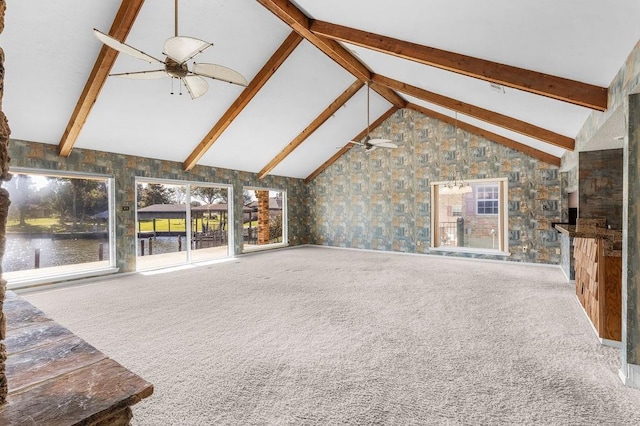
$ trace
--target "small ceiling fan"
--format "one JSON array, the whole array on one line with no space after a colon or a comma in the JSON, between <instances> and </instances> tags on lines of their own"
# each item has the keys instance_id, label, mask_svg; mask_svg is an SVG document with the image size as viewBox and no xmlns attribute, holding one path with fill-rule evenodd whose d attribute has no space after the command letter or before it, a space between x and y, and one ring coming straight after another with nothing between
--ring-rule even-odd
<instances>
[{"instance_id":1,"label":"small ceiling fan","mask_svg":"<svg viewBox=\"0 0 640 426\"><path fill-rule=\"evenodd\" d=\"M367 134L362 142L358 141L349 141L348 143L359 145L364 147L366 152L370 152L378 148L386 148L395 149L399 147L389 139L384 139L380 138L372 139L370 136L370 86L367 82Z\"/></svg>"},{"instance_id":2,"label":"small ceiling fan","mask_svg":"<svg viewBox=\"0 0 640 426\"><path fill-rule=\"evenodd\" d=\"M194 63L190 70L187 62L214 44L192 37L178 36L178 0L175 0L175 35L164 42L163 53L166 57L164 61L158 59L95 29L93 34L104 44L120 52L144 61L163 65L163 69L112 74L110 76L134 79L153 79L167 77L179 79L186 87L192 99L198 98L207 92L208 84L202 76L242 86L247 86L248 82L240 73L224 66L208 63Z\"/></svg>"}]
</instances>

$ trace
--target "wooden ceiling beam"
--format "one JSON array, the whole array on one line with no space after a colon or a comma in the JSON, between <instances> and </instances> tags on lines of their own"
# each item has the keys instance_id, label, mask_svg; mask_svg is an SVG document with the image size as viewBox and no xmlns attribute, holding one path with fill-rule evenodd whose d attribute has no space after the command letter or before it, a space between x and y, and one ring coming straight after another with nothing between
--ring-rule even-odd
<instances>
[{"instance_id":1,"label":"wooden ceiling beam","mask_svg":"<svg viewBox=\"0 0 640 426\"><path fill-rule=\"evenodd\" d=\"M321 113L312 123L308 126L259 172L258 178L262 179L298 147L314 132L334 114L354 95L365 85L362 81L357 80L352 84Z\"/></svg>"},{"instance_id":2,"label":"wooden ceiling beam","mask_svg":"<svg viewBox=\"0 0 640 426\"><path fill-rule=\"evenodd\" d=\"M280 46L234 102L212 128L183 163L183 167L187 171L191 170L197 163L202 156L206 153L222 134L262 88L300 43L303 38L293 30Z\"/></svg>"},{"instance_id":3,"label":"wooden ceiling beam","mask_svg":"<svg viewBox=\"0 0 640 426\"><path fill-rule=\"evenodd\" d=\"M447 97L383 76L376 74L372 76L372 81L398 91L417 98L475 118L542 141L564 149L573 151L575 146L575 140L566 136L539 127L529 123Z\"/></svg>"},{"instance_id":4,"label":"wooden ceiling beam","mask_svg":"<svg viewBox=\"0 0 640 426\"><path fill-rule=\"evenodd\" d=\"M446 51L418 44L322 21L315 20L310 22L309 30L315 35L338 41L345 42L380 52L460 74L528 92L600 111L607 110L608 89L590 84L516 67Z\"/></svg>"},{"instance_id":5,"label":"wooden ceiling beam","mask_svg":"<svg viewBox=\"0 0 640 426\"><path fill-rule=\"evenodd\" d=\"M421 113L425 115L455 126L461 129L491 141L505 146L523 153L531 157L539 160L559 167L561 163L561 159L553 155L497 134L464 122L413 103L408 103L407 108Z\"/></svg>"},{"instance_id":6,"label":"wooden ceiling beam","mask_svg":"<svg viewBox=\"0 0 640 426\"><path fill-rule=\"evenodd\" d=\"M304 13L288 0L258 0L262 5L282 20L307 40L322 51L361 81L365 82L369 81L372 72L336 41L329 39L316 36L309 30L310 24L310 20Z\"/></svg>"},{"instance_id":7,"label":"wooden ceiling beam","mask_svg":"<svg viewBox=\"0 0 640 426\"><path fill-rule=\"evenodd\" d=\"M59 154L65 157L69 156L85 123L116 60L119 52L103 44L88 79L72 114L58 146ZM123 0L109 31L109 35L118 40L125 40L131 29L145 0Z\"/></svg>"},{"instance_id":8,"label":"wooden ceiling beam","mask_svg":"<svg viewBox=\"0 0 640 426\"><path fill-rule=\"evenodd\" d=\"M304 13L288 0L259 0L257 1L297 32L308 41L353 75L362 82L366 83L370 82L372 74L370 70L351 53L336 41L331 39L314 34L310 29L311 21ZM378 91L379 87L372 86L372 88L391 103L402 109L407 102L397 94L387 90Z\"/></svg>"},{"instance_id":9,"label":"wooden ceiling beam","mask_svg":"<svg viewBox=\"0 0 640 426\"><path fill-rule=\"evenodd\" d=\"M341 156L352 148L354 144L348 142L347 144L326 161L305 179L303 183L308 184L327 168L341 157ZM360 133L350 140L359 141L366 136L369 129L374 129L379 126L388 118L401 108L393 106L384 113L367 128L363 129Z\"/></svg>"}]
</instances>

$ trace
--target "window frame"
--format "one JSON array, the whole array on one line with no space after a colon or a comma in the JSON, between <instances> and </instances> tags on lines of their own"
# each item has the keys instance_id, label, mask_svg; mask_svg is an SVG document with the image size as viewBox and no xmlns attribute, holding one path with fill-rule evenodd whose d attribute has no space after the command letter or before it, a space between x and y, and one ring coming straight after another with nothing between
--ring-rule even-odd
<instances>
[{"instance_id":1,"label":"window frame","mask_svg":"<svg viewBox=\"0 0 640 426\"><path fill-rule=\"evenodd\" d=\"M138 176L135 176L134 182L135 206L134 216L137 224L138 216L138 208L137 204L139 183L147 183L180 186L184 186L186 192L185 203L186 207L191 205L191 195L192 187L204 187L225 188L227 191L227 213L229 218L233 217L234 208L233 197L233 185L206 181L196 181ZM214 259L206 261L193 261L191 255L192 249L190 244L185 244L185 261L179 264L167 266L168 267L180 267L185 265L198 264L205 264L211 261L218 261L221 259ZM235 231L234 226L229 226L227 240L227 255L224 259L234 258L235 254L235 250L233 242L235 239ZM185 231L186 235L191 235L192 230L191 225L191 208L185 208ZM137 260L139 256L136 254L136 272L147 273L155 268L145 269L139 269ZM138 240L136 228L134 240L137 247Z\"/></svg>"},{"instance_id":2,"label":"window frame","mask_svg":"<svg viewBox=\"0 0 640 426\"><path fill-rule=\"evenodd\" d=\"M486 254L502 256L510 256L509 249L508 224L509 220L508 201L508 177L498 178L468 179L464 182L472 184L490 183L497 184L498 188L498 198L499 214L492 214L498 217L498 227L500 230L498 249L475 248L469 247L445 247L436 245L440 239L438 226L439 220L439 205L438 201L439 191L439 186L449 183L448 181L434 181L430 183L431 216L430 221L431 228L429 252L454 252L465 253ZM477 195L474 188L474 202L477 211ZM490 216L482 214L480 216Z\"/></svg>"},{"instance_id":3,"label":"window frame","mask_svg":"<svg viewBox=\"0 0 640 426\"><path fill-rule=\"evenodd\" d=\"M500 186L499 182L494 183L496 184L479 186L475 189L476 193L475 200L475 210L476 215L486 216L499 215L500 213ZM480 202L495 202L498 208L498 212L493 213L480 212ZM480 199L479 195L481 188L492 188L492 194L495 187L495 193L497 196L497 198L484 198ZM486 207L483 208L486 210ZM493 210L493 204L492 207Z\"/></svg>"},{"instance_id":4,"label":"window frame","mask_svg":"<svg viewBox=\"0 0 640 426\"><path fill-rule=\"evenodd\" d=\"M242 253L248 253L258 251L267 250L275 248L286 247L289 245L288 234L288 195L286 189L273 187L263 187L247 185L242 188L243 190L258 191L278 192L282 194L282 242L266 244L261 246L251 247L246 246L243 238L242 243Z\"/></svg>"},{"instance_id":5,"label":"window frame","mask_svg":"<svg viewBox=\"0 0 640 426\"><path fill-rule=\"evenodd\" d=\"M108 240L109 262L107 267L82 268L83 263L73 264L79 266L70 271L65 271L63 267L56 267L27 270L24 275L13 278L11 272L2 273L8 282L6 287L10 290L16 290L46 283L52 283L74 279L112 274L118 271L116 255L117 243L115 210L116 200L115 179L113 175L88 172L43 169L24 167L9 167L9 173L16 174L36 175L47 177L73 179L100 180L106 182L108 217ZM42 274L41 271L48 271Z\"/></svg>"}]
</instances>

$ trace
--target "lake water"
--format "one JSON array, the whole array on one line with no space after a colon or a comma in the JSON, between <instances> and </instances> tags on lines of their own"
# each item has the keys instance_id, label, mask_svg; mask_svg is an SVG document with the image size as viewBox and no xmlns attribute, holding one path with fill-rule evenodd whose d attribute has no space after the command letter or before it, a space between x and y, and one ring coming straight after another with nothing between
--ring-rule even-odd
<instances>
[{"instance_id":1,"label":"lake water","mask_svg":"<svg viewBox=\"0 0 640 426\"><path fill-rule=\"evenodd\" d=\"M77 239L30 238L26 236L7 234L5 254L2 263L3 271L8 272L35 269L35 250L40 248L40 268L51 267L99 261L98 253L100 244L103 244L103 260L109 261L109 247L108 242L103 240ZM178 252L178 236L170 237L155 237L152 242L154 255L174 252ZM141 253L141 240L144 240L144 253L147 257L149 253L149 238L138 239L136 251L139 257ZM183 236L182 241L182 251L186 250L186 242Z\"/></svg>"},{"instance_id":2,"label":"lake water","mask_svg":"<svg viewBox=\"0 0 640 426\"><path fill-rule=\"evenodd\" d=\"M74 240L43 238L31 238L24 236L18 236L8 233L6 239L6 247L2 265L5 272L33 269L35 264L35 250L40 248L40 268L98 261L99 246L103 243L103 260L109 260L109 251L108 242L99 240L82 239Z\"/></svg>"},{"instance_id":3,"label":"lake water","mask_svg":"<svg viewBox=\"0 0 640 426\"><path fill-rule=\"evenodd\" d=\"M109 261L109 249L108 242L103 240L75 239L30 238L26 236L16 235L8 233L6 239L6 247L2 265L4 272L8 272L35 269L35 250L40 249L40 268L67 265L98 261L99 246L103 243L103 260ZM178 237L156 237L153 241L153 255L178 251ZM145 255L148 255L149 245L149 238L144 238ZM140 238L137 245L137 254L140 255ZM182 251L186 250L184 237Z\"/></svg>"}]
</instances>

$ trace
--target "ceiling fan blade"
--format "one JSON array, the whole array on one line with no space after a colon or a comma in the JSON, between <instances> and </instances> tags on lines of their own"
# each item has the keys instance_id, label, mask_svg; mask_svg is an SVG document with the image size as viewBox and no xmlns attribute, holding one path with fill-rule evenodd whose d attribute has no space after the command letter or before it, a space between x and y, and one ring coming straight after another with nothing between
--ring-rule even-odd
<instances>
[{"instance_id":1,"label":"ceiling fan blade","mask_svg":"<svg viewBox=\"0 0 640 426\"><path fill-rule=\"evenodd\" d=\"M373 145L379 145L383 143L389 143L393 142L389 139L375 138L374 139L370 139L368 142Z\"/></svg>"},{"instance_id":2,"label":"ceiling fan blade","mask_svg":"<svg viewBox=\"0 0 640 426\"><path fill-rule=\"evenodd\" d=\"M370 141L370 144L376 147L390 148L394 149L399 147L398 146L390 141L388 142L385 140L375 140L375 139Z\"/></svg>"},{"instance_id":3,"label":"ceiling fan blade","mask_svg":"<svg viewBox=\"0 0 640 426\"><path fill-rule=\"evenodd\" d=\"M392 143L380 143L373 146L378 147L395 149L399 147L396 144Z\"/></svg>"},{"instance_id":4,"label":"ceiling fan blade","mask_svg":"<svg viewBox=\"0 0 640 426\"><path fill-rule=\"evenodd\" d=\"M170 76L165 70L152 70L150 71L128 72L122 73L110 74L110 76L114 76L122 78L137 79L156 79Z\"/></svg>"},{"instance_id":5,"label":"ceiling fan blade","mask_svg":"<svg viewBox=\"0 0 640 426\"><path fill-rule=\"evenodd\" d=\"M358 145L365 146L365 144L361 142L357 141L356 141L350 140L352 141L348 141L347 144L353 144Z\"/></svg>"},{"instance_id":6,"label":"ceiling fan blade","mask_svg":"<svg viewBox=\"0 0 640 426\"><path fill-rule=\"evenodd\" d=\"M206 81L202 77L194 75L182 77L182 81L183 81L192 99L195 99L205 94L208 90L208 85Z\"/></svg>"},{"instance_id":7,"label":"ceiling fan blade","mask_svg":"<svg viewBox=\"0 0 640 426\"><path fill-rule=\"evenodd\" d=\"M246 87L248 85L248 81L241 74L234 70L220 65L207 63L197 63L193 65L192 73L231 83Z\"/></svg>"},{"instance_id":8,"label":"ceiling fan blade","mask_svg":"<svg viewBox=\"0 0 640 426\"><path fill-rule=\"evenodd\" d=\"M112 37L108 35L103 33L96 29L94 29L94 34L99 41L108 46L120 52L141 60L151 63L163 63L163 62L125 43L119 41Z\"/></svg>"},{"instance_id":9,"label":"ceiling fan blade","mask_svg":"<svg viewBox=\"0 0 640 426\"><path fill-rule=\"evenodd\" d=\"M182 64L191 59L214 44L196 38L183 36L175 36L177 37L172 37L166 40L163 47L163 53L167 56L175 61L179 64Z\"/></svg>"}]
</instances>

